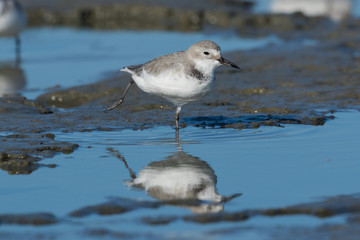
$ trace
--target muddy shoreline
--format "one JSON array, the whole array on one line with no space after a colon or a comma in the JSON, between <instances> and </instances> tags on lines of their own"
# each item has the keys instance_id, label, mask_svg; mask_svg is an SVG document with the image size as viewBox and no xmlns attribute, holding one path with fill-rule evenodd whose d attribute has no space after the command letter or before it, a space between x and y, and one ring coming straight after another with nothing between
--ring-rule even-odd
<instances>
[{"instance_id":1,"label":"muddy shoreline","mask_svg":"<svg viewBox=\"0 0 360 240\"><path fill-rule=\"evenodd\" d=\"M282 208L268 209L252 209L236 212L224 212L211 214L189 215L180 216L174 215L147 216L134 220L150 226L157 226L170 224L176 221L181 221L199 224L203 224L227 222L245 222L253 218L261 216L266 217L274 217L302 215L308 215L320 218L326 218L344 214L348 214L347 219L347 224L329 224L320 226L315 228L303 227L279 227L275 230L264 227L253 228L271 239L328 239L325 237L331 235L333 239L355 239L360 232L359 217L359 209L360 203L358 195L341 195L320 201L301 204ZM73 219L79 219L96 214L102 216L119 215L134 211L141 209L156 209L170 205L177 206L200 206L204 202L184 201L142 201L123 198L114 198L107 202L92 206L87 206L83 208L70 212L67 217L58 217L51 213L44 212L23 214L4 214L0 215L0 224L23 225L29 225L36 226L60 224ZM117 236L120 232L104 228L99 228L91 227L81 234L88 236ZM217 235L225 236L229 234L235 234L250 229L239 226L238 227L226 228L209 232L212 236ZM128 231L121 231L122 238L131 239L134 237L141 237L144 233L139 233ZM10 233L3 232L0 236L10 237L15 235ZM31 239L38 239L38 236L27 236ZM152 239L157 237L155 235L149 238ZM294 232L299 232L299 234L293 235Z\"/></svg>"}]
</instances>

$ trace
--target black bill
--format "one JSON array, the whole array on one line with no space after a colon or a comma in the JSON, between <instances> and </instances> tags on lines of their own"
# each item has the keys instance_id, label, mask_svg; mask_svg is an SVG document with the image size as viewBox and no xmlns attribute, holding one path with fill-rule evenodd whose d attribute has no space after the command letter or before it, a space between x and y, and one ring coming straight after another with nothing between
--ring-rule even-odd
<instances>
[{"instance_id":1,"label":"black bill","mask_svg":"<svg viewBox=\"0 0 360 240\"><path fill-rule=\"evenodd\" d=\"M240 69L240 67L228 60L223 58L222 56L219 60L218 58L218 60L221 64L229 66L235 68Z\"/></svg>"}]
</instances>

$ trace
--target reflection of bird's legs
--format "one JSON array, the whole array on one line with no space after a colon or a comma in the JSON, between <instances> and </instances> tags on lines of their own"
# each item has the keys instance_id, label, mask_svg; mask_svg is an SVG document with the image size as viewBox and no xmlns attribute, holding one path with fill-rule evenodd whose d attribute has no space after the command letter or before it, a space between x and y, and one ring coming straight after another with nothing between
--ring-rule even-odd
<instances>
[{"instance_id":1,"label":"reflection of bird's legs","mask_svg":"<svg viewBox=\"0 0 360 240\"><path fill-rule=\"evenodd\" d=\"M178 132L179 128L179 114L181 110L181 106L178 106L176 110L175 117L176 129Z\"/></svg>"},{"instance_id":2,"label":"reflection of bird's legs","mask_svg":"<svg viewBox=\"0 0 360 240\"><path fill-rule=\"evenodd\" d=\"M18 34L15 38L15 42L16 46L15 50L16 52L16 64L17 68L19 66L21 62L20 47L21 42L20 39L19 35Z\"/></svg>"},{"instance_id":3,"label":"reflection of bird's legs","mask_svg":"<svg viewBox=\"0 0 360 240\"><path fill-rule=\"evenodd\" d=\"M119 151L115 150L112 148L107 148L108 151L114 156L123 162L126 168L129 172L130 177L133 179L137 178L136 177L136 175L133 171L128 165L126 159L121 155Z\"/></svg>"},{"instance_id":4,"label":"reflection of bird's legs","mask_svg":"<svg viewBox=\"0 0 360 240\"><path fill-rule=\"evenodd\" d=\"M176 129L175 134L175 142L178 148L178 151L181 152L183 151L180 140L179 131L179 129Z\"/></svg>"},{"instance_id":5,"label":"reflection of bird's legs","mask_svg":"<svg viewBox=\"0 0 360 240\"><path fill-rule=\"evenodd\" d=\"M105 111L109 111L117 107L122 103L123 103L123 102L128 91L130 87L134 82L134 81L132 78L126 87L125 91L124 91L123 95L120 99L109 106L105 109Z\"/></svg>"}]
</instances>

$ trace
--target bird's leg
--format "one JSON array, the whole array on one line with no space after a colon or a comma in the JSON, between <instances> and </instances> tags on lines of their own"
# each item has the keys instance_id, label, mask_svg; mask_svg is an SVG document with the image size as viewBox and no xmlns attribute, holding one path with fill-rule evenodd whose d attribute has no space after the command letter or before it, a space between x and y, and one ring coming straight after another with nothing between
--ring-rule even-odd
<instances>
[{"instance_id":1,"label":"bird's leg","mask_svg":"<svg viewBox=\"0 0 360 240\"><path fill-rule=\"evenodd\" d=\"M176 110L175 116L176 130L177 132L179 129L179 114L181 110L181 107L178 106Z\"/></svg>"},{"instance_id":2,"label":"bird's leg","mask_svg":"<svg viewBox=\"0 0 360 240\"><path fill-rule=\"evenodd\" d=\"M110 105L111 106L106 107L105 111L109 111L117 107L123 102L128 91L130 87L134 82L134 81L132 78L126 87L125 91L124 92L122 97L117 101Z\"/></svg>"},{"instance_id":3,"label":"bird's leg","mask_svg":"<svg viewBox=\"0 0 360 240\"><path fill-rule=\"evenodd\" d=\"M16 66L19 66L21 62L20 49L20 45L21 43L19 35L18 34L15 38L15 43L16 47L15 45L16 57Z\"/></svg>"}]
</instances>

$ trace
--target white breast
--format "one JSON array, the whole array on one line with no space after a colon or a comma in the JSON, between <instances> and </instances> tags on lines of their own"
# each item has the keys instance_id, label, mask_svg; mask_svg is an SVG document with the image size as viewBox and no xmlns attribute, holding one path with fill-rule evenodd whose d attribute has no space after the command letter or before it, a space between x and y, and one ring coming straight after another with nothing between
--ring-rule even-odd
<instances>
[{"instance_id":1,"label":"white breast","mask_svg":"<svg viewBox=\"0 0 360 240\"><path fill-rule=\"evenodd\" d=\"M146 92L153 94L158 95L167 99L176 105L181 106L187 103L197 100L205 95L212 88L213 84L214 76L209 76L204 79L200 80L185 74L184 71L179 71L175 72L171 71L165 71L157 76L149 75L144 69L141 76L137 76L133 75L133 78L139 88Z\"/></svg>"},{"instance_id":2,"label":"white breast","mask_svg":"<svg viewBox=\"0 0 360 240\"><path fill-rule=\"evenodd\" d=\"M14 36L18 35L20 31L21 31L25 28L26 24L26 18L23 12L16 8L14 4L9 2L10 6L6 11L2 11L5 7L5 3L2 1L0 1L0 36Z\"/></svg>"}]
</instances>

